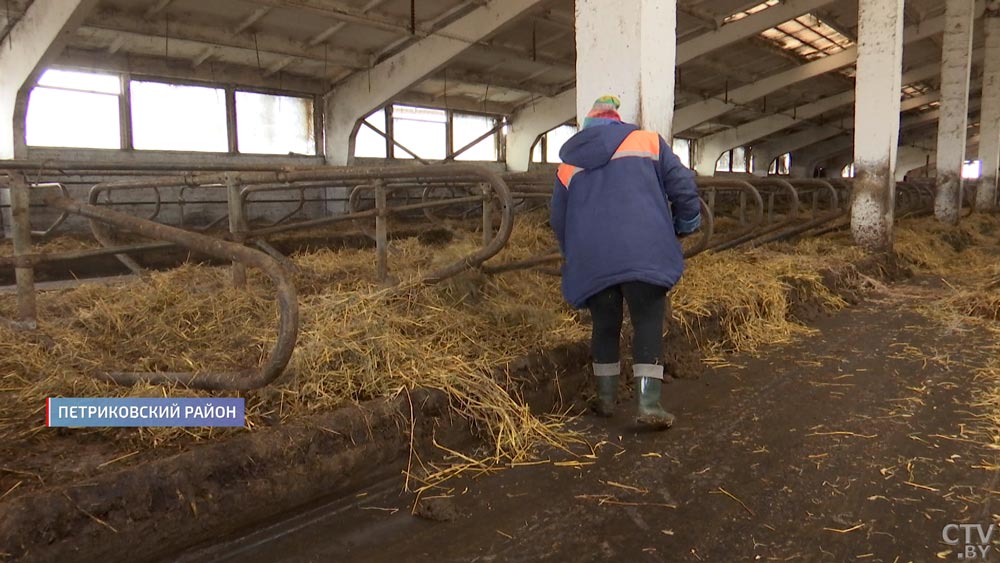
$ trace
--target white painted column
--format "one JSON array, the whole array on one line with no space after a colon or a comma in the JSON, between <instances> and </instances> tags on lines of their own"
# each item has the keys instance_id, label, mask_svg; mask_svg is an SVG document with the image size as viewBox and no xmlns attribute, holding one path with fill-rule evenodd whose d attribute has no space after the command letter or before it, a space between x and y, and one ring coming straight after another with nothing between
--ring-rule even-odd
<instances>
[{"instance_id":1,"label":"white painted column","mask_svg":"<svg viewBox=\"0 0 1000 563\"><path fill-rule=\"evenodd\" d=\"M935 216L942 222L958 224L962 195L962 168L965 158L972 37L974 0L947 0L942 53L941 84L941 103L937 147L937 171L935 207Z\"/></svg>"},{"instance_id":2,"label":"white painted column","mask_svg":"<svg viewBox=\"0 0 1000 563\"><path fill-rule=\"evenodd\" d=\"M852 204L851 227L855 242L870 251L886 251L892 248L892 231L894 216L894 168L899 134L903 20L904 0L859 0L859 53L856 79L854 160L856 173Z\"/></svg>"},{"instance_id":3,"label":"white painted column","mask_svg":"<svg viewBox=\"0 0 1000 563\"><path fill-rule=\"evenodd\" d=\"M969 118L969 72L971 64L973 0L948 0L945 9L945 25L943 45L941 49L941 118L938 125L937 162L937 194L934 201L934 215L942 222L956 224L962 204L962 165L965 161L965 144Z\"/></svg>"},{"instance_id":4,"label":"white painted column","mask_svg":"<svg viewBox=\"0 0 1000 563\"><path fill-rule=\"evenodd\" d=\"M14 126L18 93L25 84L30 81L46 62L57 55L63 48L67 33L71 33L93 8L97 0L37 0L30 4L21 19L13 26L0 49L0 159L11 159L15 157L15 131L23 131L23 126Z\"/></svg>"},{"instance_id":5,"label":"white painted column","mask_svg":"<svg viewBox=\"0 0 1000 563\"><path fill-rule=\"evenodd\" d=\"M996 209L997 189L997 171L1000 166L1000 0L989 1L984 21L985 39L985 63L983 83L982 110L980 122L980 134L979 157L982 162L982 175L978 183L976 202L976 209L980 211L992 211Z\"/></svg>"},{"instance_id":6,"label":"white painted column","mask_svg":"<svg viewBox=\"0 0 1000 563\"><path fill-rule=\"evenodd\" d=\"M578 121L581 126L595 99L606 94L618 95L622 102L620 112L625 121L635 123L645 129L656 131L669 140L671 136L674 100L674 81L676 57L676 0L633 0L629 2L618 2L611 0L577 0L576 6L577 74L576 102Z\"/></svg>"}]
</instances>

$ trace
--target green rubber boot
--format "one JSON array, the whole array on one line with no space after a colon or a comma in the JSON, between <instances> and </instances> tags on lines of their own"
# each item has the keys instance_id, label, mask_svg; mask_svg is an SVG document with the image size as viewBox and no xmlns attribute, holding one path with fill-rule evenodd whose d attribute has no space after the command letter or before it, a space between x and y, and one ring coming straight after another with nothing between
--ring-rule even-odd
<instances>
[{"instance_id":1,"label":"green rubber boot","mask_svg":"<svg viewBox=\"0 0 1000 563\"><path fill-rule=\"evenodd\" d=\"M636 365L636 384L637 408L636 425L642 428L652 430L664 430L670 428L675 420L675 416L665 411L661 404L662 378L662 366L648 364L646 365ZM656 370L652 368L657 368L661 376L660 378L641 375L638 373L650 373Z\"/></svg>"},{"instance_id":2,"label":"green rubber boot","mask_svg":"<svg viewBox=\"0 0 1000 563\"><path fill-rule=\"evenodd\" d=\"M617 401L617 396L620 372L620 363L606 364L593 363L593 367L596 383L597 397L594 406L594 408L598 415L604 417L609 417L613 416Z\"/></svg>"},{"instance_id":3,"label":"green rubber boot","mask_svg":"<svg viewBox=\"0 0 1000 563\"><path fill-rule=\"evenodd\" d=\"M602 417L609 417L613 416L617 401L618 381L618 376L600 376L596 377L597 399L595 405L595 409L598 415Z\"/></svg>"}]
</instances>

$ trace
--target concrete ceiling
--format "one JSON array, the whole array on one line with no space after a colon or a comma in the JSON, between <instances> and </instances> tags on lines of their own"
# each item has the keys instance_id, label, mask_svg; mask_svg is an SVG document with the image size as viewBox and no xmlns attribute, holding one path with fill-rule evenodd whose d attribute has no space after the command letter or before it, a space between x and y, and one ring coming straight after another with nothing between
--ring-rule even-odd
<instances>
[{"instance_id":1,"label":"concrete ceiling","mask_svg":"<svg viewBox=\"0 0 1000 563\"><path fill-rule=\"evenodd\" d=\"M480 6L483 0L138 0L103 0L73 36L59 64L185 79L207 80L324 94L351 74L359 73ZM398 96L398 100L429 105L510 113L544 96L554 95L575 85L574 0L541 0L537 7L483 41L474 44L444 68ZM694 59L678 68L677 103L678 108L708 98L724 98L728 91L808 61L757 35ZM700 137L854 88L852 78L840 72L832 72L785 88L739 107L685 132L684 137ZM678 38L681 42L718 28L727 16L758 4L761 0L679 0ZM857 37L857 0L835 0L812 13L851 40ZM910 69L939 60L940 34L906 45L903 65ZM909 26L943 14L943 2L932 0L906 0L906 21ZM0 48L10 22L15 21L32 0L10 0L0 6ZM854 108L847 105L803 123L833 124L850 118ZM925 81L927 87L937 89L936 79ZM982 43L981 33L977 32L976 46Z\"/></svg>"}]
</instances>

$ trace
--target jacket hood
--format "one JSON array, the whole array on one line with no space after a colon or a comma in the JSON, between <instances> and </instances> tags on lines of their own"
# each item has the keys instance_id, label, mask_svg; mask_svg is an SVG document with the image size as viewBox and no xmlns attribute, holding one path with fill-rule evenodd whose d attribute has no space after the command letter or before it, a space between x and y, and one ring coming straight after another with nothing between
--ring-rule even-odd
<instances>
[{"instance_id":1,"label":"jacket hood","mask_svg":"<svg viewBox=\"0 0 1000 563\"><path fill-rule=\"evenodd\" d=\"M600 167L608 163L626 137L634 131L639 130L636 125L624 123L611 123L609 124L585 128L569 139L560 150L560 157L563 162L584 169L591 169Z\"/></svg>"}]
</instances>

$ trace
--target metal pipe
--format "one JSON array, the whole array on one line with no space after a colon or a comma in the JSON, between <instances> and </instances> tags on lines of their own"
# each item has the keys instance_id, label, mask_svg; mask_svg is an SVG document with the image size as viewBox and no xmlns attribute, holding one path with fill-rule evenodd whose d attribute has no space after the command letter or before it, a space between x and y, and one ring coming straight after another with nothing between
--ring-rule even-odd
<instances>
[{"instance_id":1,"label":"metal pipe","mask_svg":"<svg viewBox=\"0 0 1000 563\"><path fill-rule=\"evenodd\" d=\"M386 196L386 190L384 182L376 181L374 189L375 193L376 215L375 242L376 240L376 279L381 283L385 283L388 278L388 214Z\"/></svg>"},{"instance_id":2,"label":"metal pipe","mask_svg":"<svg viewBox=\"0 0 1000 563\"><path fill-rule=\"evenodd\" d=\"M229 227L233 240L236 244L243 245L245 241L247 228L244 212L243 200L241 196L241 187L238 177L234 174L226 174L226 182L229 216ZM232 265L232 274L234 287L241 288L246 287L246 267L242 262L234 261Z\"/></svg>"},{"instance_id":3,"label":"metal pipe","mask_svg":"<svg viewBox=\"0 0 1000 563\"><path fill-rule=\"evenodd\" d=\"M696 177L695 181L700 191L703 195L707 192L708 198L706 204L714 219L715 213L716 192L720 189L733 190L744 197L748 196L753 199L755 207L754 213L745 226L729 237L708 244L706 249L711 250L729 242L740 239L756 230L762 223L764 219L764 205L763 200L758 190L748 182L744 180L732 178Z\"/></svg>"},{"instance_id":4,"label":"metal pipe","mask_svg":"<svg viewBox=\"0 0 1000 563\"><path fill-rule=\"evenodd\" d=\"M31 255L30 197L29 188L23 176L19 174L10 174L9 179L9 186L12 211L12 233L14 252L15 257L23 257ZM32 266L22 264L15 267L15 273L17 293L17 323L20 328L33 329L37 328L37 310L34 283L34 270Z\"/></svg>"},{"instance_id":5,"label":"metal pipe","mask_svg":"<svg viewBox=\"0 0 1000 563\"><path fill-rule=\"evenodd\" d=\"M493 235L493 205L492 192L488 183L480 184L483 196L482 211L482 238L484 246L488 244Z\"/></svg>"},{"instance_id":6,"label":"metal pipe","mask_svg":"<svg viewBox=\"0 0 1000 563\"><path fill-rule=\"evenodd\" d=\"M0 256L0 266L6 267L22 265L25 267L49 263L86 259L116 254L142 253L154 250L159 250L176 247L174 243L142 243L131 245L85 250L54 253L32 254L24 256Z\"/></svg>"},{"instance_id":7,"label":"metal pipe","mask_svg":"<svg viewBox=\"0 0 1000 563\"><path fill-rule=\"evenodd\" d=\"M142 219L97 206L82 204L63 197L46 198L48 205L146 237L173 243L219 259L241 263L260 269L271 278L276 287L279 313L278 338L261 368L244 370L238 372L190 373L157 372L143 373L130 372L101 374L105 378L122 385L130 385L140 382L163 384L180 383L189 387L214 390L247 390L259 388L272 382L282 373L292 354L298 335L298 307L295 288L278 262L262 252L234 243Z\"/></svg>"}]
</instances>

